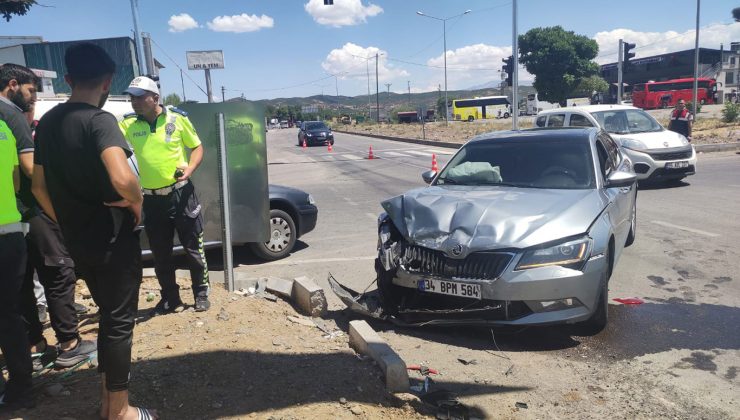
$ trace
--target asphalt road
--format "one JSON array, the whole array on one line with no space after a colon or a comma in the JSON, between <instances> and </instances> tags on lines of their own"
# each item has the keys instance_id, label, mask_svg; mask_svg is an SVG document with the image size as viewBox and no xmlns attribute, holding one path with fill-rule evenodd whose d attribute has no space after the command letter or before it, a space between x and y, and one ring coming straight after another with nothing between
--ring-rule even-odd
<instances>
[{"instance_id":1,"label":"asphalt road","mask_svg":"<svg viewBox=\"0 0 740 420\"><path fill-rule=\"evenodd\" d=\"M610 285L610 297L638 297L646 303L632 307L611 302L609 328L595 337L574 337L562 328L531 329L498 337L481 330L393 330L391 325L373 324L409 363L424 362L448 372L440 383L462 395L462 401L492 417L510 415L516 401L530 402L525 417L588 417L614 414L615 410L627 417L659 417L716 418L736 416L739 399L737 373L740 366L740 250L740 155L733 153L700 154L698 172L677 186L639 189L638 198L638 227L636 244L626 250L616 267ZM373 286L377 220L381 201L423 184L420 174L431 167L431 153L435 153L441 168L451 156L452 150L337 133L333 153L322 147L297 147L296 128L268 132L269 181L309 191L317 200L319 219L317 229L300 239L295 251L284 260L263 264L241 251L236 262L253 277L274 276L289 278L304 275L314 278L328 291L331 310L344 307L329 290L326 278L331 272L338 281L358 291ZM478 359L478 366L464 366L456 360L461 357ZM370 145L379 159L366 160Z\"/></svg>"}]
</instances>

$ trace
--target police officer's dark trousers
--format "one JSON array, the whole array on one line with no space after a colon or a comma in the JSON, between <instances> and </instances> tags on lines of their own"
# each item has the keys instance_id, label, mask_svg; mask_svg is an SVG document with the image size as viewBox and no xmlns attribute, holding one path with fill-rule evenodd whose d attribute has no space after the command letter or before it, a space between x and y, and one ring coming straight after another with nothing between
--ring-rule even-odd
<instances>
[{"instance_id":1,"label":"police officer's dark trousers","mask_svg":"<svg viewBox=\"0 0 740 420\"><path fill-rule=\"evenodd\" d=\"M24 276L27 254L23 232L0 234L0 345L9 373L9 380L5 388L5 397L8 402L20 397L30 388L31 384L32 365L27 337L20 311L20 292Z\"/></svg>"},{"instance_id":2,"label":"police officer's dark trousers","mask_svg":"<svg viewBox=\"0 0 740 420\"><path fill-rule=\"evenodd\" d=\"M30 344L35 344L43 339L41 324L38 319L35 295L33 291L33 272L35 268L46 295L51 325L55 332L58 342L62 343L79 338L78 325L78 318L74 305L75 286L77 277L74 268L74 263L68 252L59 226L40 210L34 209L28 221L30 228L29 233L26 238L28 253L28 261L22 294L23 304L23 315L27 325Z\"/></svg>"},{"instance_id":3,"label":"police officer's dark trousers","mask_svg":"<svg viewBox=\"0 0 740 420\"><path fill-rule=\"evenodd\" d=\"M82 257L75 259L80 275L85 281L92 295L93 299L100 309L100 320L98 338L98 372L106 374L106 386L109 391L122 391L128 388L130 372L132 340L138 305L138 299L142 276L141 250L138 232L134 232L133 219L127 210L115 208L111 212L122 212L123 222L117 230L116 237L102 260Z\"/></svg>"},{"instance_id":4,"label":"police officer's dark trousers","mask_svg":"<svg viewBox=\"0 0 740 420\"><path fill-rule=\"evenodd\" d=\"M204 251L203 234L202 209L194 190L193 182L189 182L184 186L167 195L145 195L143 204L144 224L154 258L155 271L161 287L163 298L172 303L179 302L179 287L176 282L175 272L176 268L172 257L174 233L177 232L180 243L184 249L191 276L194 297L207 296L209 285L208 270Z\"/></svg>"}]
</instances>

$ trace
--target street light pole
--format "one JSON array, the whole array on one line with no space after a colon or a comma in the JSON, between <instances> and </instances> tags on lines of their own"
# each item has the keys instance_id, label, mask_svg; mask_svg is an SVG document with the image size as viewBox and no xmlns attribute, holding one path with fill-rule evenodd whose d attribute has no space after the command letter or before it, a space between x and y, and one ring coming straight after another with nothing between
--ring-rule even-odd
<instances>
[{"instance_id":1,"label":"street light pole","mask_svg":"<svg viewBox=\"0 0 740 420\"><path fill-rule=\"evenodd\" d=\"M419 15L437 20L444 22L443 23L443 44L444 52L443 50L444 60L444 73L445 95L445 102L444 106L445 114L445 124L448 125L448 94L447 77L446 46L446 21L454 18L462 16L471 12L471 10L467 10L460 14L452 16L445 18L440 18L428 15L420 11L415 12Z\"/></svg>"},{"instance_id":2,"label":"street light pole","mask_svg":"<svg viewBox=\"0 0 740 420\"><path fill-rule=\"evenodd\" d=\"M693 108L691 112L693 113L694 119L696 119L698 106L697 102L698 100L698 87L699 65L699 32L700 10L700 0L697 0L696 19L695 47L694 68L693 95L692 101L693 103Z\"/></svg>"}]
</instances>

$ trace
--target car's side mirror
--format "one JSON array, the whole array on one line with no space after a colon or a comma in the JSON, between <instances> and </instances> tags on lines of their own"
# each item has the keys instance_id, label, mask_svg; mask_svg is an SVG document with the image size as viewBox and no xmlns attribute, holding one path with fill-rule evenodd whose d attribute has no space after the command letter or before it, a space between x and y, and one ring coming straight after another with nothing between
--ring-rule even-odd
<instances>
[{"instance_id":1,"label":"car's side mirror","mask_svg":"<svg viewBox=\"0 0 740 420\"><path fill-rule=\"evenodd\" d=\"M620 188L632 186L636 181L636 176L634 173L623 171L613 171L608 177L606 181L606 188Z\"/></svg>"},{"instance_id":2,"label":"car's side mirror","mask_svg":"<svg viewBox=\"0 0 740 420\"><path fill-rule=\"evenodd\" d=\"M422 177L425 183L429 184L433 181L434 177L437 175L437 172L432 170L430 170L423 173L422 172Z\"/></svg>"}]
</instances>

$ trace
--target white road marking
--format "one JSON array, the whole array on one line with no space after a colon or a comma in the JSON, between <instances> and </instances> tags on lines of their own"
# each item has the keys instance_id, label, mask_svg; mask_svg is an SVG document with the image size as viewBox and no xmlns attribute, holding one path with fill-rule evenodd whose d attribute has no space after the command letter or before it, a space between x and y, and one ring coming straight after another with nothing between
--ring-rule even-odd
<instances>
[{"instance_id":1,"label":"white road marking","mask_svg":"<svg viewBox=\"0 0 740 420\"><path fill-rule=\"evenodd\" d=\"M740 188L740 185L730 184L727 186L731 187Z\"/></svg>"},{"instance_id":2,"label":"white road marking","mask_svg":"<svg viewBox=\"0 0 740 420\"><path fill-rule=\"evenodd\" d=\"M274 160L269 162L269 164L287 164L290 162L286 159L276 159Z\"/></svg>"},{"instance_id":3,"label":"white road marking","mask_svg":"<svg viewBox=\"0 0 740 420\"><path fill-rule=\"evenodd\" d=\"M347 203L354 206L357 206L360 205L351 199L346 197L342 197Z\"/></svg>"},{"instance_id":4,"label":"white road marking","mask_svg":"<svg viewBox=\"0 0 740 420\"><path fill-rule=\"evenodd\" d=\"M666 222L653 220L652 223L667 227L681 230L706 236L711 237L718 237L722 235L697 229L682 226L673 224Z\"/></svg>"},{"instance_id":5,"label":"white road marking","mask_svg":"<svg viewBox=\"0 0 740 420\"><path fill-rule=\"evenodd\" d=\"M337 262L359 261L370 260L374 260L377 256L361 256L359 257L337 258L312 259L310 260L281 260L272 262L264 263L263 262L262 266L289 265L315 264Z\"/></svg>"},{"instance_id":6,"label":"white road marking","mask_svg":"<svg viewBox=\"0 0 740 420\"><path fill-rule=\"evenodd\" d=\"M358 156L349 154L342 154L341 156L346 159L351 160L363 160L363 157Z\"/></svg>"},{"instance_id":7,"label":"white road marking","mask_svg":"<svg viewBox=\"0 0 740 420\"><path fill-rule=\"evenodd\" d=\"M334 156L330 155L323 155L324 160L327 161L333 161L337 159Z\"/></svg>"},{"instance_id":8,"label":"white road marking","mask_svg":"<svg viewBox=\"0 0 740 420\"><path fill-rule=\"evenodd\" d=\"M384 155L392 156L397 157L410 157L409 155L401 153L395 152L383 152Z\"/></svg>"},{"instance_id":9,"label":"white road marking","mask_svg":"<svg viewBox=\"0 0 740 420\"><path fill-rule=\"evenodd\" d=\"M430 152L419 151L413 150L408 150L405 152L410 153L416 155L428 157L429 157L433 154Z\"/></svg>"},{"instance_id":10,"label":"white road marking","mask_svg":"<svg viewBox=\"0 0 740 420\"><path fill-rule=\"evenodd\" d=\"M434 153L438 155L451 155L455 153L454 151L443 150L429 149L425 149L431 153Z\"/></svg>"}]
</instances>

